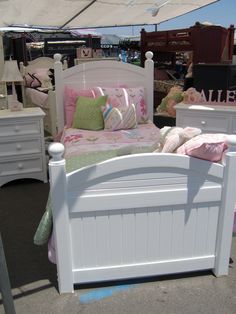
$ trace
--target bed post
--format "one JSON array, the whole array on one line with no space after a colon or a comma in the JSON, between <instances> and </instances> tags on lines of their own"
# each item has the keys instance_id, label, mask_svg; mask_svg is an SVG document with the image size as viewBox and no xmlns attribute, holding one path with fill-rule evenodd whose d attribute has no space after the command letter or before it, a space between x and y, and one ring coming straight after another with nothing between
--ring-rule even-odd
<instances>
[{"instance_id":1,"label":"bed post","mask_svg":"<svg viewBox=\"0 0 236 314\"><path fill-rule=\"evenodd\" d=\"M235 187L236 167L236 135L228 135L228 142L229 148L226 154L226 164L224 170L224 178L222 196L222 200L221 209L219 213L219 219L217 239L216 246L216 254L215 267L213 271L216 276L228 275L230 253L231 251L232 235L233 231L234 209L236 201Z\"/></svg>"},{"instance_id":2,"label":"bed post","mask_svg":"<svg viewBox=\"0 0 236 314\"><path fill-rule=\"evenodd\" d=\"M63 99L64 99L63 95L64 91L63 80L63 72L61 60L61 54L54 54L54 61L55 59L54 66L55 85L56 103L56 108L57 122L58 132L59 134L62 130L63 132L64 124L64 103Z\"/></svg>"},{"instance_id":3,"label":"bed post","mask_svg":"<svg viewBox=\"0 0 236 314\"><path fill-rule=\"evenodd\" d=\"M21 86L22 98L23 106L26 107L27 107L26 101L25 88L25 82L22 82ZM23 77L24 79L26 74L25 71L25 67L23 63L24 62L20 62L19 64L20 72Z\"/></svg>"},{"instance_id":4,"label":"bed post","mask_svg":"<svg viewBox=\"0 0 236 314\"><path fill-rule=\"evenodd\" d=\"M57 126L56 109L56 99L55 91L49 90L48 94L50 107L49 106L50 119L51 127L50 128L51 134L54 139L58 133Z\"/></svg>"},{"instance_id":5,"label":"bed post","mask_svg":"<svg viewBox=\"0 0 236 314\"><path fill-rule=\"evenodd\" d=\"M153 106L154 108L153 99L154 80L154 63L152 59L153 58L153 54L151 51L147 51L145 54L145 58L146 57L144 68L145 66L147 80L146 81L147 100L148 106L148 112L149 118L152 122L153 120Z\"/></svg>"},{"instance_id":6,"label":"bed post","mask_svg":"<svg viewBox=\"0 0 236 314\"><path fill-rule=\"evenodd\" d=\"M64 146L60 143L54 143L49 146L49 152L52 157L49 162L50 192L52 206L53 222L53 230L55 242L56 257L57 261L58 284L60 293L70 293L74 291L73 286L72 261L71 239L70 234L69 220L69 216L68 207L66 201L66 196L67 182L65 166L65 160L62 156L64 152Z\"/></svg>"}]
</instances>

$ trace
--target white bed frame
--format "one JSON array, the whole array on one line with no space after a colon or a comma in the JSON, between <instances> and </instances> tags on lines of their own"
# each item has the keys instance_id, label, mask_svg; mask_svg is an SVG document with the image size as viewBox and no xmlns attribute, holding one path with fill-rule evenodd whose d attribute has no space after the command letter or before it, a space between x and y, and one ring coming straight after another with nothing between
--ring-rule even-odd
<instances>
[{"instance_id":1,"label":"white bed frame","mask_svg":"<svg viewBox=\"0 0 236 314\"><path fill-rule=\"evenodd\" d=\"M52 158L49 163L50 185L53 216L53 229L55 242L59 288L60 293L73 292L74 284L184 272L208 269L212 269L216 276L226 275L228 271L232 234L235 199L236 152L228 152L226 159L226 166L182 155L153 153L122 156L66 174L63 144L54 143L48 148ZM145 86L150 119L153 119L153 69L152 52L146 54L145 68L116 61L91 62L78 65L63 71L59 55L55 55L55 72L58 130L62 131L64 124L63 91L66 84L78 90L98 86L117 86L125 84L130 87ZM236 150L236 137L229 136L232 151Z\"/></svg>"},{"instance_id":2,"label":"white bed frame","mask_svg":"<svg viewBox=\"0 0 236 314\"><path fill-rule=\"evenodd\" d=\"M63 144L54 143L48 148L52 158L49 163L51 194L53 213L53 229L55 240L59 289L60 293L74 292L74 284L132 278L211 269L216 276L227 275L231 246L235 198L236 153L236 136L229 136L230 151L226 156L226 166L183 155L153 153L124 156L116 158L66 174L65 167L65 161L62 157L64 150Z\"/></svg>"},{"instance_id":3,"label":"white bed frame","mask_svg":"<svg viewBox=\"0 0 236 314\"><path fill-rule=\"evenodd\" d=\"M144 68L114 60L104 61L96 61L86 62L64 70L60 61L62 55L58 54L54 55L55 62L54 66L55 74L56 106L58 132L60 133L63 129L65 124L64 115L63 93L65 85L66 85L76 90L88 89L96 86L107 87L118 87L122 85L125 85L129 87L136 87L143 86L145 89L146 95L145 95L148 108L148 112L150 120L153 121L153 99L154 77L154 63L152 59L153 53L149 51L145 53L146 59Z\"/></svg>"},{"instance_id":4,"label":"white bed frame","mask_svg":"<svg viewBox=\"0 0 236 314\"><path fill-rule=\"evenodd\" d=\"M41 107L41 108L45 113L44 124L44 128L47 132L53 136L53 137L57 135L56 102L55 92L51 89L48 93L47 107ZM40 69L44 68L49 69L53 67L55 62L54 58L46 57L39 57L39 58L32 60L34 61L29 61L27 66L24 66L23 62L20 63L20 70L23 77L28 73L32 73L37 69L41 68ZM25 88L28 88L23 85L22 88L22 95L24 107L33 107L37 106L37 105L33 103L29 97L27 97ZM66 61L64 61L63 64L63 69L67 68L68 66Z\"/></svg>"}]
</instances>

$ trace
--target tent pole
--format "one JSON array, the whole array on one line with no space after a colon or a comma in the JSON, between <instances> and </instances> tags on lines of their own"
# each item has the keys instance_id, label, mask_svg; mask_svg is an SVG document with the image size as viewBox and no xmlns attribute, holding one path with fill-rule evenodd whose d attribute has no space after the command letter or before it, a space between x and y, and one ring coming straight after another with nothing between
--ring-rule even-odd
<instances>
[{"instance_id":1,"label":"tent pole","mask_svg":"<svg viewBox=\"0 0 236 314\"><path fill-rule=\"evenodd\" d=\"M67 21L61 26L60 25L59 29L62 29L69 23L82 13L94 3L98 0L94 0L92 1L86 6L75 15Z\"/></svg>"}]
</instances>

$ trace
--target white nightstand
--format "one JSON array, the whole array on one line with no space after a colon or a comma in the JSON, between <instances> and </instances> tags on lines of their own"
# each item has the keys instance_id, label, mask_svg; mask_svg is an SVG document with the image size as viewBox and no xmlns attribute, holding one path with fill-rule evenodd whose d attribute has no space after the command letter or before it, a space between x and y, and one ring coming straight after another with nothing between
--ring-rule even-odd
<instances>
[{"instance_id":1,"label":"white nightstand","mask_svg":"<svg viewBox=\"0 0 236 314\"><path fill-rule=\"evenodd\" d=\"M43 118L45 114L40 108L26 108L21 111L12 112L8 110L0 110L0 186L13 180L24 178L31 178L40 180L47 183L47 173L45 152L44 137Z\"/></svg>"},{"instance_id":2,"label":"white nightstand","mask_svg":"<svg viewBox=\"0 0 236 314\"><path fill-rule=\"evenodd\" d=\"M189 126L194 127L200 128L203 133L221 133L236 134L236 106L230 105L208 105L186 104L180 103L175 106L176 110L176 126L183 127Z\"/></svg>"}]
</instances>

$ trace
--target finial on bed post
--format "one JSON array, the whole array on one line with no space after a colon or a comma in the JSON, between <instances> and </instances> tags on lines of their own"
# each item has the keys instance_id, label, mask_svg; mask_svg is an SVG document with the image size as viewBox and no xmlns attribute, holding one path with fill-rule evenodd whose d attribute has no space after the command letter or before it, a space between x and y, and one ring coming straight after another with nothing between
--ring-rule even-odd
<instances>
[{"instance_id":1,"label":"finial on bed post","mask_svg":"<svg viewBox=\"0 0 236 314\"><path fill-rule=\"evenodd\" d=\"M56 53L56 55L55 53L53 57L55 61L56 62L60 62L62 58L62 55L58 53Z\"/></svg>"},{"instance_id":2,"label":"finial on bed post","mask_svg":"<svg viewBox=\"0 0 236 314\"><path fill-rule=\"evenodd\" d=\"M151 51L147 51L145 54L146 59L148 60L152 60L153 56L153 53Z\"/></svg>"},{"instance_id":3,"label":"finial on bed post","mask_svg":"<svg viewBox=\"0 0 236 314\"><path fill-rule=\"evenodd\" d=\"M62 145L64 144L58 143L52 143L49 147L48 149L49 153L52 157L52 162L57 162L63 160L62 156L65 150L64 146Z\"/></svg>"}]
</instances>

